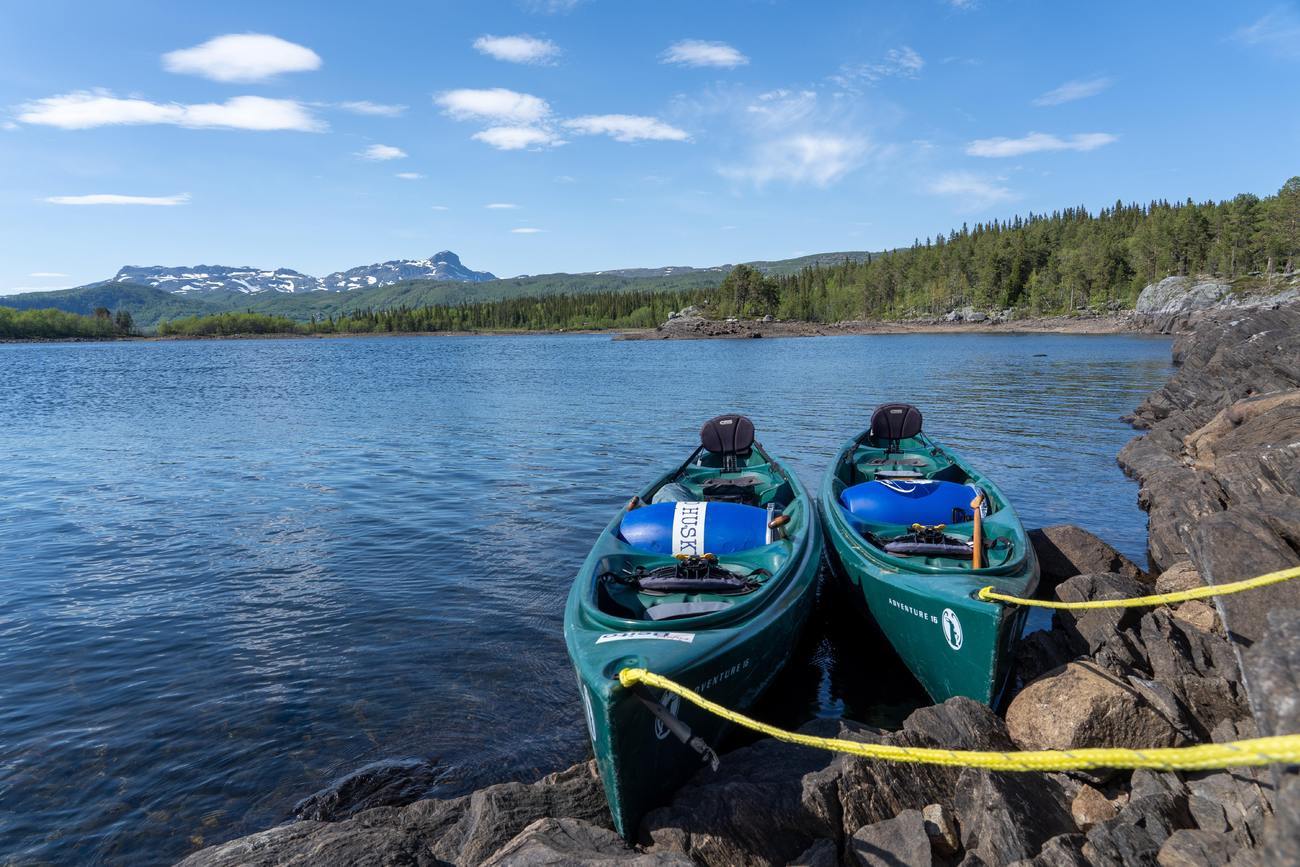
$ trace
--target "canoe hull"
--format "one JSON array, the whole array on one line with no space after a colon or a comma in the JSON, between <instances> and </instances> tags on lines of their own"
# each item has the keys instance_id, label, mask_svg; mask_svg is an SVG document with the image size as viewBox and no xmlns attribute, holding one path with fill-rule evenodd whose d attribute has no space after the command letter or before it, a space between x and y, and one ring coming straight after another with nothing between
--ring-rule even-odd
<instances>
[{"instance_id":1,"label":"canoe hull","mask_svg":"<svg viewBox=\"0 0 1300 867\"><path fill-rule=\"evenodd\" d=\"M904 663L936 703L961 695L996 707L1012 674L1012 658L1027 616L1027 609L981 601L974 596L981 587L993 585L1001 592L1030 596L1037 587L1040 567L1017 518L1015 522L1023 554L1010 568L952 572L928 570L908 571L898 558L884 556L851 526L836 497L833 481L850 443L828 472L818 498L829 557L837 580L891 644Z\"/></svg>"},{"instance_id":2,"label":"canoe hull","mask_svg":"<svg viewBox=\"0 0 1300 867\"><path fill-rule=\"evenodd\" d=\"M729 708L745 711L760 698L788 661L811 614L825 544L811 499L806 499L811 524L761 608L740 621L693 629L688 623L671 621L649 626L611 627L594 619L584 602L587 592L584 580L575 581L566 606L565 633L569 654L574 663L582 707L615 829L627 839L634 840L645 813L668 802L674 791L708 764L700 754L661 724L637 694L622 687L616 677L622 668L641 667L665 676ZM729 728L725 721L655 689L648 696L662 703L715 751Z\"/></svg>"}]
</instances>

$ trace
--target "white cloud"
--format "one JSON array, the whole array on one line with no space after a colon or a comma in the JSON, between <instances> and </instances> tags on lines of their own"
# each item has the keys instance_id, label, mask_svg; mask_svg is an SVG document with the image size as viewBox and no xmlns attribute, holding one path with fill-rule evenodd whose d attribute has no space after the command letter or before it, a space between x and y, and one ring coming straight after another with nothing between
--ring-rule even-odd
<instances>
[{"instance_id":1,"label":"white cloud","mask_svg":"<svg viewBox=\"0 0 1300 867\"><path fill-rule=\"evenodd\" d=\"M859 138L828 134L807 133L762 143L757 148L750 163L739 167L723 169L721 174L735 179L746 180L760 187L772 181L784 181L794 184L810 184L820 187L827 187L858 166L868 150L867 142Z\"/></svg>"},{"instance_id":2,"label":"white cloud","mask_svg":"<svg viewBox=\"0 0 1300 867\"><path fill-rule=\"evenodd\" d=\"M457 120L467 120L482 119L518 125L528 125L542 120L550 114L550 108L546 101L538 97L502 88L485 89L460 89L443 92L435 96L435 102L443 108L449 116Z\"/></svg>"},{"instance_id":3,"label":"white cloud","mask_svg":"<svg viewBox=\"0 0 1300 867\"><path fill-rule=\"evenodd\" d=\"M632 142L644 140L677 141L689 140L689 134L654 117L618 114L584 116L564 121L564 126L576 133L587 135L608 135L620 142Z\"/></svg>"},{"instance_id":4,"label":"white cloud","mask_svg":"<svg viewBox=\"0 0 1300 867\"><path fill-rule=\"evenodd\" d=\"M532 227L520 227L509 230L515 234L534 234L543 232L544 230Z\"/></svg>"},{"instance_id":5,"label":"white cloud","mask_svg":"<svg viewBox=\"0 0 1300 867\"><path fill-rule=\"evenodd\" d=\"M778 89L760 94L755 101L746 107L746 111L752 119L774 127L787 128L808 118L817 109L817 93L811 90L804 90L796 92L786 89Z\"/></svg>"},{"instance_id":6,"label":"white cloud","mask_svg":"<svg viewBox=\"0 0 1300 867\"><path fill-rule=\"evenodd\" d=\"M887 51L883 59L873 63L851 64L842 66L839 73L831 77L832 81L847 89L853 89L859 81L874 83L886 78L916 79L924 67L925 62L921 55L909 46L904 45Z\"/></svg>"},{"instance_id":7,"label":"white cloud","mask_svg":"<svg viewBox=\"0 0 1300 867\"><path fill-rule=\"evenodd\" d=\"M490 203L484 206L485 208L499 210L509 210L518 209L520 206L514 203Z\"/></svg>"},{"instance_id":8,"label":"white cloud","mask_svg":"<svg viewBox=\"0 0 1300 867\"><path fill-rule=\"evenodd\" d=\"M977 0L946 0L947 3L954 8L962 10L967 10L976 8L977 4Z\"/></svg>"},{"instance_id":9,"label":"white cloud","mask_svg":"<svg viewBox=\"0 0 1300 867\"><path fill-rule=\"evenodd\" d=\"M470 137L501 150L536 149L562 145L566 142L547 129L528 126L502 126L489 128L474 134Z\"/></svg>"},{"instance_id":10,"label":"white cloud","mask_svg":"<svg viewBox=\"0 0 1300 867\"><path fill-rule=\"evenodd\" d=\"M1090 79L1069 81L1043 94L1032 101L1034 105L1044 107L1057 105L1097 95L1113 84L1113 80L1104 76Z\"/></svg>"},{"instance_id":11,"label":"white cloud","mask_svg":"<svg viewBox=\"0 0 1300 867\"><path fill-rule=\"evenodd\" d=\"M298 101L239 95L221 103L182 104L178 103L157 103L138 98L117 98L106 90L76 92L35 100L19 107L18 120L30 124L53 126L65 129L83 129L111 125L136 125L163 124L194 128L221 128L263 131L284 130L319 132L328 127Z\"/></svg>"},{"instance_id":12,"label":"white cloud","mask_svg":"<svg viewBox=\"0 0 1300 867\"><path fill-rule=\"evenodd\" d=\"M1118 136L1106 133L1082 133L1063 138L1055 135L1032 132L1025 136L1017 139L1002 137L975 140L969 143L965 152L971 156L996 158L1015 157L1037 152L1070 150L1084 152L1096 149L1116 141Z\"/></svg>"},{"instance_id":13,"label":"white cloud","mask_svg":"<svg viewBox=\"0 0 1300 867\"><path fill-rule=\"evenodd\" d=\"M382 104L363 100L359 101L350 101L339 103L338 108L356 114L368 116L397 117L403 114L407 109L407 105L393 104Z\"/></svg>"},{"instance_id":14,"label":"white cloud","mask_svg":"<svg viewBox=\"0 0 1300 867\"><path fill-rule=\"evenodd\" d=\"M933 194L953 197L959 200L962 207L977 210L1014 198L1013 192L997 182L968 172L951 172L942 175L928 185L928 191Z\"/></svg>"},{"instance_id":15,"label":"white cloud","mask_svg":"<svg viewBox=\"0 0 1300 867\"><path fill-rule=\"evenodd\" d=\"M688 39L673 43L661 56L661 62L684 65L692 67L708 67L731 68L748 64L749 60L743 53L727 43Z\"/></svg>"},{"instance_id":16,"label":"white cloud","mask_svg":"<svg viewBox=\"0 0 1300 867\"><path fill-rule=\"evenodd\" d=\"M447 211L451 209L447 206L439 205L432 205L430 210L441 211Z\"/></svg>"},{"instance_id":17,"label":"white cloud","mask_svg":"<svg viewBox=\"0 0 1300 867\"><path fill-rule=\"evenodd\" d=\"M1262 47L1271 51L1276 55L1289 59L1300 59L1300 17L1294 11L1284 8L1279 8L1265 15L1253 23L1237 30L1233 35L1234 40L1246 45Z\"/></svg>"},{"instance_id":18,"label":"white cloud","mask_svg":"<svg viewBox=\"0 0 1300 867\"><path fill-rule=\"evenodd\" d=\"M424 174L417 172L400 172L395 174L395 177L406 180L418 180L426 178Z\"/></svg>"},{"instance_id":19,"label":"white cloud","mask_svg":"<svg viewBox=\"0 0 1300 867\"><path fill-rule=\"evenodd\" d=\"M131 205L154 206L173 206L187 204L190 200L190 195L186 193L169 196L141 196L110 194L96 194L72 196L55 196L47 197L44 201L52 204L65 205Z\"/></svg>"},{"instance_id":20,"label":"white cloud","mask_svg":"<svg viewBox=\"0 0 1300 867\"><path fill-rule=\"evenodd\" d=\"M542 64L551 61L561 53L557 44L548 40L522 34L502 37L485 35L473 41L473 47L481 53L503 61L525 64Z\"/></svg>"},{"instance_id":21,"label":"white cloud","mask_svg":"<svg viewBox=\"0 0 1300 867\"><path fill-rule=\"evenodd\" d=\"M575 183L577 179L573 176L569 175L559 175L554 178L555 183L563 183L567 184L571 183Z\"/></svg>"},{"instance_id":22,"label":"white cloud","mask_svg":"<svg viewBox=\"0 0 1300 867\"><path fill-rule=\"evenodd\" d=\"M163 66L168 72L197 75L221 82L253 82L262 81L281 73L316 70L323 64L321 58L309 48L266 34L247 33L222 35L194 47L173 51L163 55Z\"/></svg>"},{"instance_id":23,"label":"white cloud","mask_svg":"<svg viewBox=\"0 0 1300 867\"><path fill-rule=\"evenodd\" d=\"M369 146L363 151L356 154L363 159L374 161L386 161L405 158L409 155L398 147L381 144L374 144Z\"/></svg>"},{"instance_id":24,"label":"white cloud","mask_svg":"<svg viewBox=\"0 0 1300 867\"><path fill-rule=\"evenodd\" d=\"M60 272L32 272L27 276L34 278L65 278L69 276L68 274Z\"/></svg>"}]
</instances>

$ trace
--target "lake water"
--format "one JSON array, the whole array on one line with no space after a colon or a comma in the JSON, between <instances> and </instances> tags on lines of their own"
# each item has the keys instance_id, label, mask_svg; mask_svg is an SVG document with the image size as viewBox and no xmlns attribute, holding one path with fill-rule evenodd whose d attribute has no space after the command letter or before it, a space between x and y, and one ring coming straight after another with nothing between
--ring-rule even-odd
<instances>
[{"instance_id":1,"label":"lake water","mask_svg":"<svg viewBox=\"0 0 1300 867\"><path fill-rule=\"evenodd\" d=\"M967 455L1014 499L1027 525L1078 522L1144 563L1145 519L1114 457L1133 432L1118 420L1168 376L1168 340L1124 336L907 335L778 340L613 342L605 335L0 345L0 862L167 864L197 847L283 822L295 802L366 762L390 758L438 759L442 795L505 778L530 778L581 759L589 749L560 630L563 601L573 575L598 531L631 493L694 446L700 422L725 410L750 414L767 449L787 459L811 488L845 438L863 429L876 402L907 399L926 411L926 431ZM855 626L825 605L766 714L791 723L818 714L887 721L904 714L915 691L874 689Z\"/></svg>"}]
</instances>

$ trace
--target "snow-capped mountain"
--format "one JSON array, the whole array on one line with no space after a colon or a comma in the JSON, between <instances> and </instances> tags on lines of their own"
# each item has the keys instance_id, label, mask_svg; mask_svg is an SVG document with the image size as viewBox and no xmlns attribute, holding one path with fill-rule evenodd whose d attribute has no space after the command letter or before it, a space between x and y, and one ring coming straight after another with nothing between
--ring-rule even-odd
<instances>
[{"instance_id":1,"label":"snow-capped mountain","mask_svg":"<svg viewBox=\"0 0 1300 867\"><path fill-rule=\"evenodd\" d=\"M333 291L343 291L387 285L408 280L421 279L466 282L480 282L497 279L491 272L469 270L454 252L443 251L430 258L417 260L394 260L333 273L323 278L321 288Z\"/></svg>"},{"instance_id":2,"label":"snow-capped mountain","mask_svg":"<svg viewBox=\"0 0 1300 867\"><path fill-rule=\"evenodd\" d=\"M197 265L192 267L125 266L114 276L113 281L153 286L177 294L196 294L223 291L254 294L271 291L291 293L311 291L322 288L318 278L288 269L265 270L248 267L238 267Z\"/></svg>"},{"instance_id":3,"label":"snow-capped mountain","mask_svg":"<svg viewBox=\"0 0 1300 867\"><path fill-rule=\"evenodd\" d=\"M348 291L386 285L416 279L468 282L480 282L496 279L492 273L467 269L454 252L444 251L425 259L397 260L352 268L319 278L289 269L266 270L247 267L212 266L175 267L157 266L125 266L114 276L113 281L153 286L176 294L204 294L216 292L235 292L243 294L258 294L266 292L297 293L316 291Z\"/></svg>"}]
</instances>

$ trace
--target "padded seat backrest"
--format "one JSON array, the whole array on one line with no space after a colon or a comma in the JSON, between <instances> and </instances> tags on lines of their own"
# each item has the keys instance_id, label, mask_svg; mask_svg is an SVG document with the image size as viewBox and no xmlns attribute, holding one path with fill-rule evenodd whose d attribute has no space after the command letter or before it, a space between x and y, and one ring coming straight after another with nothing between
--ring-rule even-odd
<instances>
[{"instance_id":1,"label":"padded seat backrest","mask_svg":"<svg viewBox=\"0 0 1300 867\"><path fill-rule=\"evenodd\" d=\"M870 429L871 435L878 440L886 440L893 442L914 437L921 432L923 419L920 410L912 405L904 403L891 403L879 406L872 414Z\"/></svg>"}]
</instances>

